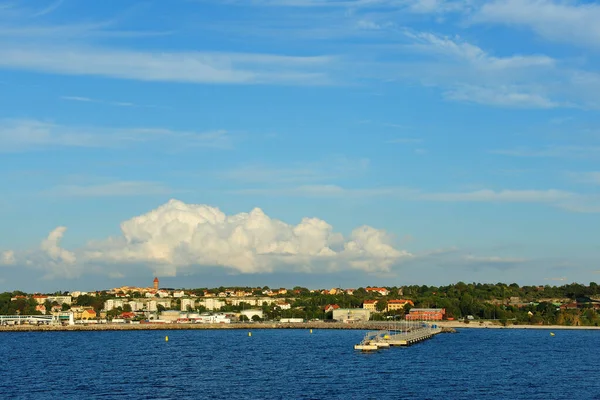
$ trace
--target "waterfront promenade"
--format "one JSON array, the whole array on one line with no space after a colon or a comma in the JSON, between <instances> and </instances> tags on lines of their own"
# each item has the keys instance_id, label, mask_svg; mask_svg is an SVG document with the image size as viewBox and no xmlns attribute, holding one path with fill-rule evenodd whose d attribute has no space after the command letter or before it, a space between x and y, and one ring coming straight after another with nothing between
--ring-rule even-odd
<instances>
[{"instance_id":1,"label":"waterfront promenade","mask_svg":"<svg viewBox=\"0 0 600 400\"><path fill-rule=\"evenodd\" d=\"M318 321L301 323L286 323L268 322L246 323L214 324L179 324L175 323L167 324L104 324L48 325L12 325L0 326L0 332L64 331L117 331L140 330L233 330L237 329L246 330L273 329L326 329L349 330L378 330L390 328L390 323L373 321L349 324L336 322L328 323ZM487 321L482 324L478 322L465 323L457 321L438 321L437 326L447 332L451 332L457 329L535 329L558 330L570 329L577 330L598 330L600 327L590 326L531 325L514 325L504 326Z\"/></svg>"}]
</instances>

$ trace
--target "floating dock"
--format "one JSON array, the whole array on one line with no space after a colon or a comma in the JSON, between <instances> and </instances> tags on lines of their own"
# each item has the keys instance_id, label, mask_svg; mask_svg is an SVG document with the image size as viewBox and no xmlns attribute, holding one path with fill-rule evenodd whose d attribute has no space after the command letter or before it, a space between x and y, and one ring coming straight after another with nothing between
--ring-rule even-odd
<instances>
[{"instance_id":1,"label":"floating dock","mask_svg":"<svg viewBox=\"0 0 600 400\"><path fill-rule=\"evenodd\" d=\"M408 346L431 338L435 335L441 333L442 329L434 325L421 324L416 326L412 324L404 327L398 330L384 330L368 332L360 343L354 346L354 350L369 351L375 351L383 348L387 348L395 346Z\"/></svg>"}]
</instances>

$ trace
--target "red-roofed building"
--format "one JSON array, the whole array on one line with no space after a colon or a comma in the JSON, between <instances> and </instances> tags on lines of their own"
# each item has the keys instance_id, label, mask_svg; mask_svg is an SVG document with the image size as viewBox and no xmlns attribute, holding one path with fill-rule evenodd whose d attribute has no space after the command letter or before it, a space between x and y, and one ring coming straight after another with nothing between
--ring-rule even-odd
<instances>
[{"instance_id":1,"label":"red-roofed building","mask_svg":"<svg viewBox=\"0 0 600 400\"><path fill-rule=\"evenodd\" d=\"M329 304L325 306L324 309L325 312L329 312L340 308L340 306L336 304Z\"/></svg>"},{"instance_id":2,"label":"red-roofed building","mask_svg":"<svg viewBox=\"0 0 600 400\"><path fill-rule=\"evenodd\" d=\"M121 314L121 318L126 319L131 319L135 317L135 313L131 312L124 312Z\"/></svg>"},{"instance_id":3,"label":"red-roofed building","mask_svg":"<svg viewBox=\"0 0 600 400\"><path fill-rule=\"evenodd\" d=\"M378 302L378 300L365 300L363 303L363 307L361 308L374 312L376 312L376 305Z\"/></svg>"},{"instance_id":4,"label":"red-roofed building","mask_svg":"<svg viewBox=\"0 0 600 400\"><path fill-rule=\"evenodd\" d=\"M388 302L387 309L388 313L390 311L396 310L403 309L408 305L409 305L414 308L414 304L411 300L403 299L399 299L395 300L389 300Z\"/></svg>"},{"instance_id":5,"label":"red-roofed building","mask_svg":"<svg viewBox=\"0 0 600 400\"><path fill-rule=\"evenodd\" d=\"M442 320L445 314L445 308L412 308L409 313L405 318L406 320L429 321L433 321Z\"/></svg>"}]
</instances>

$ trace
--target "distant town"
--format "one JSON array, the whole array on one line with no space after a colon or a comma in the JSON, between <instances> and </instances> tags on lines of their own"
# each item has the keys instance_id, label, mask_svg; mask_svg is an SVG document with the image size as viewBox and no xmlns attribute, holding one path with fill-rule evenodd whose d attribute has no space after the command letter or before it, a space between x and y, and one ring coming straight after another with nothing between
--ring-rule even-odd
<instances>
[{"instance_id":1,"label":"distant town","mask_svg":"<svg viewBox=\"0 0 600 400\"><path fill-rule=\"evenodd\" d=\"M520 286L516 284L467 284L462 282L442 287L425 286L373 287L312 289L301 287L286 288L250 287L182 289L162 288L156 277L148 287L123 286L107 290L87 292L79 291L45 294L38 293L30 294L18 291L0 294L0 325L29 324L60 324L64 325L91 324L227 324L241 322L275 321L285 323L299 323L308 321L339 322L350 324L359 322L400 320L417 321L461 321L475 324L484 321L493 321L499 324L597 326L600 321L600 288L593 281L589 285L573 284L561 286Z\"/></svg>"}]
</instances>

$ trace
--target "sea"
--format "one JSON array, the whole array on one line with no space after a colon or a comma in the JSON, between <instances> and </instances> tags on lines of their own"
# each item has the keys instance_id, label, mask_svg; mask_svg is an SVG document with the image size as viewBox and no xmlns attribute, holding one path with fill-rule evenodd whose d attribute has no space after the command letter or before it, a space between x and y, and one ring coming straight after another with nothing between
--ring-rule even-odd
<instances>
[{"instance_id":1,"label":"sea","mask_svg":"<svg viewBox=\"0 0 600 400\"><path fill-rule=\"evenodd\" d=\"M454 334L441 334L410 347L397 347L366 354L356 351L352 347L363 338L365 332L354 330L279 330L247 330L112 331L0 333L0 399L348 399L567 399L600 399L600 331L558 330L553 337L548 330L488 329L463 329Z\"/></svg>"}]
</instances>

